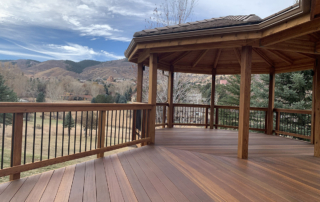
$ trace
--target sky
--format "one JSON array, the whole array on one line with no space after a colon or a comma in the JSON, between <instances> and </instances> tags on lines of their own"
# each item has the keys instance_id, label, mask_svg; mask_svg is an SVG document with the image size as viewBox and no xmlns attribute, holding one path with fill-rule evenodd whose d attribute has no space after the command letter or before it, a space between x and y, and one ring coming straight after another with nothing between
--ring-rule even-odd
<instances>
[{"instance_id":1,"label":"sky","mask_svg":"<svg viewBox=\"0 0 320 202\"><path fill-rule=\"evenodd\" d=\"M163 0L0 0L0 60L31 59L40 61L53 60L68 60L79 61L87 59L102 61L106 61L120 59L124 58L124 52L127 48L132 38L133 34L146 28L146 20L152 16L154 10ZM230 15L240 15L255 14L263 18L268 16L292 5L295 0L197 0L194 11L191 17L188 21L194 21Z\"/></svg>"}]
</instances>

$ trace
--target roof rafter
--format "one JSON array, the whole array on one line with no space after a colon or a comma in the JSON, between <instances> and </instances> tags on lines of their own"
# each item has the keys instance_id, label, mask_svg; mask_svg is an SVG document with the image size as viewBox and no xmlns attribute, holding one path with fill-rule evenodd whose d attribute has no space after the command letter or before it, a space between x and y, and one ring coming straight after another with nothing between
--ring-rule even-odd
<instances>
[{"instance_id":1,"label":"roof rafter","mask_svg":"<svg viewBox=\"0 0 320 202\"><path fill-rule=\"evenodd\" d=\"M274 64L272 60L263 52L261 52L263 51L257 48L253 48L253 51L257 54L268 64L272 67L273 65L274 67Z\"/></svg>"},{"instance_id":2,"label":"roof rafter","mask_svg":"<svg viewBox=\"0 0 320 202\"><path fill-rule=\"evenodd\" d=\"M290 58L284 54L279 51L275 50L266 50L268 51L272 54L276 56L283 61L290 65L292 65L294 61Z\"/></svg>"},{"instance_id":3,"label":"roof rafter","mask_svg":"<svg viewBox=\"0 0 320 202\"><path fill-rule=\"evenodd\" d=\"M213 68L216 69L218 64L219 59L222 51L222 49L218 49L216 54L214 63Z\"/></svg>"},{"instance_id":4,"label":"roof rafter","mask_svg":"<svg viewBox=\"0 0 320 202\"><path fill-rule=\"evenodd\" d=\"M201 60L207 53L209 50L209 49L202 51L193 64L192 66L194 69Z\"/></svg>"},{"instance_id":5,"label":"roof rafter","mask_svg":"<svg viewBox=\"0 0 320 202\"><path fill-rule=\"evenodd\" d=\"M240 51L236 48L233 49L237 59L240 65L241 65L241 56Z\"/></svg>"},{"instance_id":6,"label":"roof rafter","mask_svg":"<svg viewBox=\"0 0 320 202\"><path fill-rule=\"evenodd\" d=\"M145 61L150 55L150 49L147 49L143 51L143 52L139 54L138 59L138 63L141 63Z\"/></svg>"},{"instance_id":7,"label":"roof rafter","mask_svg":"<svg viewBox=\"0 0 320 202\"><path fill-rule=\"evenodd\" d=\"M319 18L312 21L307 22L285 30L279 32L262 38L261 40L260 38L260 46L267 46L271 45L301 36L315 32L319 31L320 29L320 18Z\"/></svg>"},{"instance_id":8,"label":"roof rafter","mask_svg":"<svg viewBox=\"0 0 320 202\"><path fill-rule=\"evenodd\" d=\"M191 53L191 51L188 51L184 52L174 59L175 60L170 61L170 64L174 65L178 63L178 62L189 54Z\"/></svg>"}]
</instances>

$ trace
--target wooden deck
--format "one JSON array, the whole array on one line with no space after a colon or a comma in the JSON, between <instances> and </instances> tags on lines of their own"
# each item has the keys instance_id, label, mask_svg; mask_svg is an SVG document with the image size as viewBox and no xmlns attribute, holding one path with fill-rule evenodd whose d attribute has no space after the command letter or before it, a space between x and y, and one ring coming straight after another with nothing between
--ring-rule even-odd
<instances>
[{"instance_id":1,"label":"wooden deck","mask_svg":"<svg viewBox=\"0 0 320 202\"><path fill-rule=\"evenodd\" d=\"M46 201L91 201L189 201L320 201L320 158L313 157L313 145L298 141L268 135L251 133L249 140L249 160L241 160L237 158L237 132L220 130L198 129L161 129L156 131L156 145L144 147L83 163L25 178L0 185L0 201Z\"/></svg>"}]
</instances>

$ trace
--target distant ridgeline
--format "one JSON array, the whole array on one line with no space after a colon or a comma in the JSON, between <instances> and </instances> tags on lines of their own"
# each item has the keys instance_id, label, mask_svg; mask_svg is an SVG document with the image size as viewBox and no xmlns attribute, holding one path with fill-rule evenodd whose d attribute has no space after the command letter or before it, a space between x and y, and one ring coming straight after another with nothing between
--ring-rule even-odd
<instances>
[{"instance_id":1,"label":"distant ridgeline","mask_svg":"<svg viewBox=\"0 0 320 202\"><path fill-rule=\"evenodd\" d=\"M66 69L70 71L72 71L78 73L82 73L85 68L88 67L100 64L101 62L93 60L84 60L79 62L75 62L70 60L66 60L65 63L67 64L67 68Z\"/></svg>"}]
</instances>

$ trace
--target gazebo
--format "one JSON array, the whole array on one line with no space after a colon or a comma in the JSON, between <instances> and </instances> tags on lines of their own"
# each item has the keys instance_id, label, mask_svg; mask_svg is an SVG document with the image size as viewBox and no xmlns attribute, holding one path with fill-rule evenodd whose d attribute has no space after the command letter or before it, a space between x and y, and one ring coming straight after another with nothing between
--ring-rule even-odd
<instances>
[{"instance_id":1,"label":"gazebo","mask_svg":"<svg viewBox=\"0 0 320 202\"><path fill-rule=\"evenodd\" d=\"M273 134L275 74L314 69L313 86L312 128L311 141L314 145L314 156L320 157L320 23L320 0L301 0L300 2L266 18L262 19L255 15L228 16L146 30L136 32L125 54L129 61L138 64L137 89L137 101L142 102L143 66L149 66L149 94L148 103L155 105L157 89L157 70L169 71L168 94L168 127L172 128L173 116L173 102L172 98L173 92L174 72L205 74L212 74L211 112L214 108L215 76L220 75L241 74L238 138L238 157L242 159L248 159L249 122L251 74L270 74L269 95L269 101L267 113L267 134ZM155 125L155 106L151 111L150 125ZM155 136L154 127L151 126L151 142L155 143ZM214 125L213 113L210 113L210 128L212 129Z\"/></svg>"}]
</instances>

